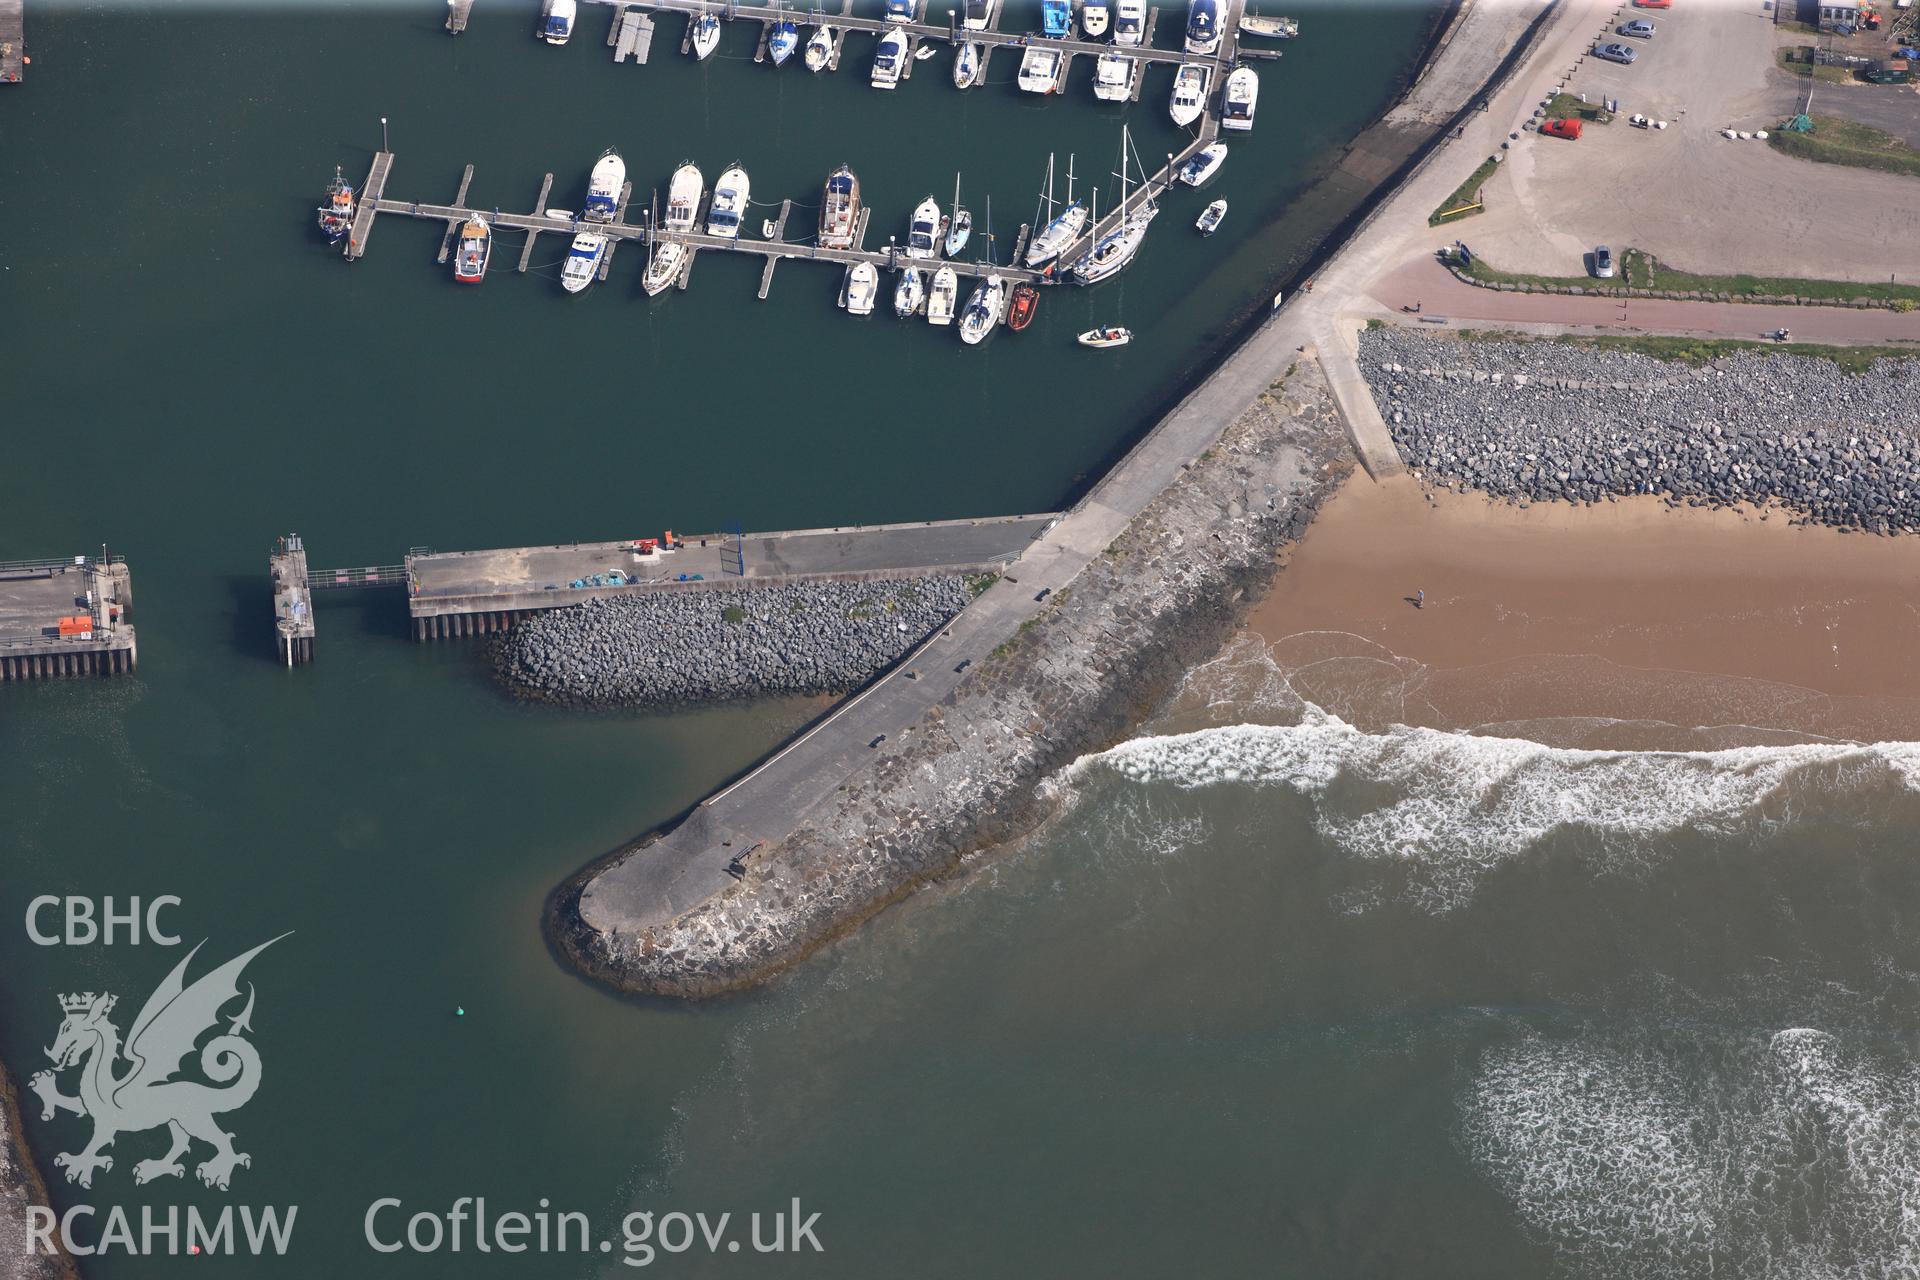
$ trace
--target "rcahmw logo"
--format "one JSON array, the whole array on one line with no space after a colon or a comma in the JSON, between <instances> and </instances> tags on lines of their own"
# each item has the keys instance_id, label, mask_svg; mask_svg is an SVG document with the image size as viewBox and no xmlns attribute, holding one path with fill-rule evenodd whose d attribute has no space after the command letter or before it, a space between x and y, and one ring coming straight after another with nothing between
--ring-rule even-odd
<instances>
[{"instance_id":1,"label":"rcahmw logo","mask_svg":"<svg viewBox=\"0 0 1920 1280\"><path fill-rule=\"evenodd\" d=\"M183 1177L197 1144L211 1150L194 1168L195 1177L207 1187L226 1191L239 1168L250 1168L253 1160L215 1118L241 1109L259 1089L262 1061L250 1039L256 991L247 983L244 1004L237 1013L222 1013L241 997L240 976L251 961L280 938L275 937L188 983L187 972L201 946L195 946L151 993L122 1036L114 1015L119 999L111 993L86 992L59 996L63 1019L48 1055L54 1065L31 1076L28 1088L41 1099L40 1120L51 1121L64 1112L92 1120L92 1133L81 1149L55 1155L53 1163L71 1183L92 1189L96 1174L110 1173L116 1163L108 1151L120 1136L165 1128L167 1149L131 1164L133 1183ZM184 1237L178 1208L143 1206L138 1232L123 1209L74 1205L58 1218L59 1233L73 1252L228 1252L236 1242L231 1206L208 1218L191 1206L185 1212ZM257 1254L268 1247L283 1253L298 1207L256 1213L251 1207L241 1210L246 1244ZM30 1243L50 1250L56 1220L51 1208L29 1208ZM88 1219L102 1220L97 1245L75 1237ZM75 1070L74 1094L62 1091L60 1074ZM201 1080L186 1074L192 1061ZM159 1251L149 1248L161 1236Z\"/></svg>"}]
</instances>

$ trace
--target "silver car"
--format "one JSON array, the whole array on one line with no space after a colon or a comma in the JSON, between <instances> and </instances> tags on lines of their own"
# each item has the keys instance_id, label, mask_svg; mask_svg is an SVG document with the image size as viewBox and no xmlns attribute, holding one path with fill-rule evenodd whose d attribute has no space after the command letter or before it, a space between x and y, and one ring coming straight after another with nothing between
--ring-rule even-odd
<instances>
[{"instance_id":1,"label":"silver car","mask_svg":"<svg viewBox=\"0 0 1920 1280\"><path fill-rule=\"evenodd\" d=\"M1593 52L1596 57L1622 64L1631 65L1637 58L1637 50L1629 46L1615 42L1596 45Z\"/></svg>"},{"instance_id":2,"label":"silver car","mask_svg":"<svg viewBox=\"0 0 1920 1280\"><path fill-rule=\"evenodd\" d=\"M1615 262L1609 246L1599 245L1593 252L1593 275L1599 279L1610 279L1615 277Z\"/></svg>"},{"instance_id":3,"label":"silver car","mask_svg":"<svg viewBox=\"0 0 1920 1280\"><path fill-rule=\"evenodd\" d=\"M1622 24L1616 28L1616 34L1641 39L1652 39L1656 31L1655 23L1648 20L1633 20Z\"/></svg>"}]
</instances>

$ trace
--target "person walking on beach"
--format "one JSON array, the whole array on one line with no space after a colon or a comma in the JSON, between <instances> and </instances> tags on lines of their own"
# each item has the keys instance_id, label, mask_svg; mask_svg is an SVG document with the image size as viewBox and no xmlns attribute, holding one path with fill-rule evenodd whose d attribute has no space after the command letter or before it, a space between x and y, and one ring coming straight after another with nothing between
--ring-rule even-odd
<instances>
[{"instance_id":1,"label":"person walking on beach","mask_svg":"<svg viewBox=\"0 0 1920 1280\"><path fill-rule=\"evenodd\" d=\"M1424 589L1417 589L1413 602L1415 609L1423 609L1424 605Z\"/></svg>"}]
</instances>

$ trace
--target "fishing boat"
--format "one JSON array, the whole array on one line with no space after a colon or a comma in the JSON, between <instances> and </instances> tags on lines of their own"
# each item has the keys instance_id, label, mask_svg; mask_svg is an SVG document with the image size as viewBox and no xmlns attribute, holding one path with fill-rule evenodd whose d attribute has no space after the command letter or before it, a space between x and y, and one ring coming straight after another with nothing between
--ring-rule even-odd
<instances>
[{"instance_id":1,"label":"fishing boat","mask_svg":"<svg viewBox=\"0 0 1920 1280\"><path fill-rule=\"evenodd\" d=\"M564 45L570 38L577 13L577 0L547 0L543 6L541 22L536 34L547 43L556 46Z\"/></svg>"},{"instance_id":2,"label":"fishing boat","mask_svg":"<svg viewBox=\"0 0 1920 1280\"><path fill-rule=\"evenodd\" d=\"M1050 154L1045 190L1033 224L1043 229L1031 239L1025 254L1025 266L1037 269L1059 257L1079 238L1086 228L1089 210L1084 203L1074 200L1072 194L1074 174L1070 155L1067 195L1067 204L1058 214L1054 214L1053 187L1054 161Z\"/></svg>"},{"instance_id":3,"label":"fishing boat","mask_svg":"<svg viewBox=\"0 0 1920 1280\"><path fill-rule=\"evenodd\" d=\"M1037 311L1039 292L1032 284L1021 282L1012 288L1008 310L1007 323L1010 331L1018 332L1024 330L1032 321Z\"/></svg>"},{"instance_id":4,"label":"fishing boat","mask_svg":"<svg viewBox=\"0 0 1920 1280\"><path fill-rule=\"evenodd\" d=\"M952 324L957 300L958 277L953 267L943 265L934 274L926 302L926 313L929 324L939 326Z\"/></svg>"},{"instance_id":5,"label":"fishing boat","mask_svg":"<svg viewBox=\"0 0 1920 1280\"><path fill-rule=\"evenodd\" d=\"M989 275L973 292L960 316L960 336L966 345L977 345L988 336L1001 317L1006 301L1006 283L999 275Z\"/></svg>"},{"instance_id":6,"label":"fishing boat","mask_svg":"<svg viewBox=\"0 0 1920 1280\"><path fill-rule=\"evenodd\" d=\"M704 189L703 173L689 160L677 168L670 179L664 225L667 230L682 232L693 230Z\"/></svg>"},{"instance_id":7,"label":"fishing boat","mask_svg":"<svg viewBox=\"0 0 1920 1280\"><path fill-rule=\"evenodd\" d=\"M1081 24L1084 35L1090 40L1095 40L1106 34L1109 28L1111 11L1109 0L1086 0L1081 9Z\"/></svg>"},{"instance_id":8,"label":"fishing boat","mask_svg":"<svg viewBox=\"0 0 1920 1280\"><path fill-rule=\"evenodd\" d=\"M843 280L841 306L853 315L864 316L872 313L878 282L878 272L871 263L861 262L849 267Z\"/></svg>"},{"instance_id":9,"label":"fishing boat","mask_svg":"<svg viewBox=\"0 0 1920 1280\"><path fill-rule=\"evenodd\" d=\"M1017 78L1018 87L1023 91L1044 95L1055 93L1059 89L1060 73L1064 55L1056 48L1033 45L1028 48L1022 59Z\"/></svg>"},{"instance_id":10,"label":"fishing boat","mask_svg":"<svg viewBox=\"0 0 1920 1280\"><path fill-rule=\"evenodd\" d=\"M1048 38L1063 39L1070 36L1072 23L1071 0L1042 0L1043 35Z\"/></svg>"},{"instance_id":11,"label":"fishing boat","mask_svg":"<svg viewBox=\"0 0 1920 1280\"><path fill-rule=\"evenodd\" d=\"M970 211L960 204L960 177L957 173L953 209L944 243L944 254L950 258L957 257L964 249L970 238L972 226L972 216Z\"/></svg>"},{"instance_id":12,"label":"fishing boat","mask_svg":"<svg viewBox=\"0 0 1920 1280\"><path fill-rule=\"evenodd\" d=\"M595 222L611 222L617 213L626 178L625 163L616 150L609 148L602 154L591 172L586 200L581 215L584 220Z\"/></svg>"},{"instance_id":13,"label":"fishing boat","mask_svg":"<svg viewBox=\"0 0 1920 1280\"><path fill-rule=\"evenodd\" d=\"M317 210L318 224L330 243L335 243L349 232L355 209L355 191L345 180L340 166L336 166L336 175L326 190L324 203Z\"/></svg>"},{"instance_id":14,"label":"fishing boat","mask_svg":"<svg viewBox=\"0 0 1920 1280\"><path fill-rule=\"evenodd\" d=\"M922 270L909 267L901 271L895 292L894 303L896 314L903 318L910 318L919 311L925 301L925 284Z\"/></svg>"},{"instance_id":15,"label":"fishing boat","mask_svg":"<svg viewBox=\"0 0 1920 1280\"><path fill-rule=\"evenodd\" d=\"M1233 131L1247 131L1252 129L1259 90L1258 76L1252 68L1243 64L1235 67L1228 75L1224 91L1221 128Z\"/></svg>"},{"instance_id":16,"label":"fishing boat","mask_svg":"<svg viewBox=\"0 0 1920 1280\"><path fill-rule=\"evenodd\" d=\"M484 218L476 213L464 223L460 232L454 256L454 277L457 283L477 284L482 282L490 259L491 241L491 228Z\"/></svg>"},{"instance_id":17,"label":"fishing boat","mask_svg":"<svg viewBox=\"0 0 1920 1280\"><path fill-rule=\"evenodd\" d=\"M1220 21L1220 0L1190 0L1184 47L1187 54L1211 56L1218 50L1222 37Z\"/></svg>"},{"instance_id":18,"label":"fishing boat","mask_svg":"<svg viewBox=\"0 0 1920 1280\"><path fill-rule=\"evenodd\" d=\"M1114 42L1119 45L1133 47L1141 45L1143 41L1146 10L1145 0L1117 0L1114 19Z\"/></svg>"},{"instance_id":19,"label":"fishing boat","mask_svg":"<svg viewBox=\"0 0 1920 1280\"><path fill-rule=\"evenodd\" d=\"M783 65L799 47L798 25L782 11L768 35L767 48L769 57L775 67Z\"/></svg>"},{"instance_id":20,"label":"fishing boat","mask_svg":"<svg viewBox=\"0 0 1920 1280\"><path fill-rule=\"evenodd\" d=\"M1131 343L1132 337L1131 331L1122 327L1102 327L1083 332L1077 336L1077 342L1081 345L1093 348L1106 348L1122 346Z\"/></svg>"},{"instance_id":21,"label":"fishing boat","mask_svg":"<svg viewBox=\"0 0 1920 1280\"><path fill-rule=\"evenodd\" d=\"M1094 284L1109 278L1127 266L1137 253L1149 226L1160 210L1150 197L1118 219L1118 224L1101 236L1091 248L1067 269L1067 273L1076 284ZM1127 210L1127 193L1130 169L1136 160L1129 130L1123 130L1121 168L1118 174L1121 186L1120 210Z\"/></svg>"},{"instance_id":22,"label":"fishing boat","mask_svg":"<svg viewBox=\"0 0 1920 1280\"><path fill-rule=\"evenodd\" d=\"M1132 60L1120 53L1101 54L1096 60L1093 87L1097 100L1111 102L1123 102L1127 100L1131 86Z\"/></svg>"},{"instance_id":23,"label":"fishing boat","mask_svg":"<svg viewBox=\"0 0 1920 1280\"><path fill-rule=\"evenodd\" d=\"M859 180L847 164L843 164L830 174L824 185L817 240L821 248L847 249L852 247L860 213L861 201Z\"/></svg>"},{"instance_id":24,"label":"fishing boat","mask_svg":"<svg viewBox=\"0 0 1920 1280\"><path fill-rule=\"evenodd\" d=\"M1228 204L1225 199L1217 199L1210 203L1203 211L1194 224L1202 236L1211 236L1217 229L1227 212Z\"/></svg>"},{"instance_id":25,"label":"fishing boat","mask_svg":"<svg viewBox=\"0 0 1920 1280\"><path fill-rule=\"evenodd\" d=\"M827 69L832 59L836 37L835 29L828 25L821 25L816 27L806 46L803 63L810 72L817 73Z\"/></svg>"},{"instance_id":26,"label":"fishing boat","mask_svg":"<svg viewBox=\"0 0 1920 1280\"><path fill-rule=\"evenodd\" d=\"M1190 125L1199 118L1204 109L1213 71L1209 65L1198 63L1185 63L1178 69L1170 101L1170 115L1175 124L1182 126Z\"/></svg>"},{"instance_id":27,"label":"fishing boat","mask_svg":"<svg viewBox=\"0 0 1920 1280\"><path fill-rule=\"evenodd\" d=\"M697 60L704 61L713 53L719 44L721 33L720 19L716 15L709 12L702 12L695 21L691 37L692 50Z\"/></svg>"},{"instance_id":28,"label":"fishing boat","mask_svg":"<svg viewBox=\"0 0 1920 1280\"><path fill-rule=\"evenodd\" d=\"M911 22L914 18L915 0L886 0L885 9L885 17L887 21L903 23Z\"/></svg>"},{"instance_id":29,"label":"fishing boat","mask_svg":"<svg viewBox=\"0 0 1920 1280\"><path fill-rule=\"evenodd\" d=\"M908 257L916 259L932 259L938 257L940 245L941 217L940 206L932 195L928 194L914 209L910 222L905 251Z\"/></svg>"},{"instance_id":30,"label":"fishing boat","mask_svg":"<svg viewBox=\"0 0 1920 1280\"><path fill-rule=\"evenodd\" d=\"M877 89L891 90L897 87L906 61L909 42L908 35L897 26L884 33L876 46L871 75L871 86Z\"/></svg>"},{"instance_id":31,"label":"fishing boat","mask_svg":"<svg viewBox=\"0 0 1920 1280\"><path fill-rule=\"evenodd\" d=\"M1267 38L1286 39L1297 37L1299 33L1299 24L1296 19L1281 17L1272 17L1244 14L1240 22L1241 33Z\"/></svg>"},{"instance_id":32,"label":"fishing boat","mask_svg":"<svg viewBox=\"0 0 1920 1280\"><path fill-rule=\"evenodd\" d=\"M717 180L708 216L707 233L713 236L731 239L738 239L742 219L750 203L750 179L737 161L725 170Z\"/></svg>"},{"instance_id":33,"label":"fishing boat","mask_svg":"<svg viewBox=\"0 0 1920 1280\"><path fill-rule=\"evenodd\" d=\"M569 293L577 293L587 288L594 280L608 244L606 236L593 232L580 232L573 240L563 267L561 280L564 290Z\"/></svg>"},{"instance_id":34,"label":"fishing boat","mask_svg":"<svg viewBox=\"0 0 1920 1280\"><path fill-rule=\"evenodd\" d=\"M685 246L677 242L660 241L655 244L642 280L643 290L647 296L656 296L673 284L679 274L687 253Z\"/></svg>"},{"instance_id":35,"label":"fishing boat","mask_svg":"<svg viewBox=\"0 0 1920 1280\"><path fill-rule=\"evenodd\" d=\"M964 0L962 27L968 30L985 30L991 25L998 13L1000 6L1000 0Z\"/></svg>"},{"instance_id":36,"label":"fishing boat","mask_svg":"<svg viewBox=\"0 0 1920 1280\"><path fill-rule=\"evenodd\" d=\"M953 78L956 88L964 89L972 87L980 73L983 50L980 42L966 41L959 44L953 71Z\"/></svg>"},{"instance_id":37,"label":"fishing boat","mask_svg":"<svg viewBox=\"0 0 1920 1280\"><path fill-rule=\"evenodd\" d=\"M1199 150L1181 166L1176 176L1178 182L1197 188L1212 177L1218 170L1226 157L1228 149L1224 143L1215 142Z\"/></svg>"}]
</instances>

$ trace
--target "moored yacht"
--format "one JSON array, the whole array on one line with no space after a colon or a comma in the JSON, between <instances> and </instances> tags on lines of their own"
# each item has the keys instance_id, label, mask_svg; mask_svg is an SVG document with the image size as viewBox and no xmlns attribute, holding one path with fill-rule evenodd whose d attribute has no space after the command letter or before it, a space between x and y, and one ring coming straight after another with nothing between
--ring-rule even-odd
<instances>
[{"instance_id":1,"label":"moored yacht","mask_svg":"<svg viewBox=\"0 0 1920 1280\"><path fill-rule=\"evenodd\" d=\"M355 209L355 191L345 180L340 166L336 166L336 175L327 188L323 204L317 210L318 224L330 243L334 243L346 235L350 228Z\"/></svg>"},{"instance_id":2,"label":"moored yacht","mask_svg":"<svg viewBox=\"0 0 1920 1280\"><path fill-rule=\"evenodd\" d=\"M541 23L537 33L546 43L557 46L566 44L570 38L577 13L576 0L547 0L543 6Z\"/></svg>"},{"instance_id":3,"label":"moored yacht","mask_svg":"<svg viewBox=\"0 0 1920 1280\"><path fill-rule=\"evenodd\" d=\"M775 67L783 65L791 56L798 46L799 41L797 24L789 17L782 14L769 33L767 43L769 57Z\"/></svg>"},{"instance_id":4,"label":"moored yacht","mask_svg":"<svg viewBox=\"0 0 1920 1280\"><path fill-rule=\"evenodd\" d=\"M1059 40L1071 36L1072 16L1070 0L1042 0L1043 36Z\"/></svg>"},{"instance_id":5,"label":"moored yacht","mask_svg":"<svg viewBox=\"0 0 1920 1280\"><path fill-rule=\"evenodd\" d=\"M707 233L713 236L732 239L738 239L742 219L749 205L750 181L745 170L736 161L717 178L708 218Z\"/></svg>"},{"instance_id":6,"label":"moored yacht","mask_svg":"<svg viewBox=\"0 0 1920 1280\"><path fill-rule=\"evenodd\" d=\"M849 267L844 278L840 305L851 314L864 316L872 313L878 284L878 274L876 268L869 262L860 262Z\"/></svg>"},{"instance_id":7,"label":"moored yacht","mask_svg":"<svg viewBox=\"0 0 1920 1280\"><path fill-rule=\"evenodd\" d=\"M824 185L818 228L818 243L823 248L847 249L852 247L861 209L860 183L857 177L848 165L842 164L830 174Z\"/></svg>"},{"instance_id":8,"label":"moored yacht","mask_svg":"<svg viewBox=\"0 0 1920 1280\"><path fill-rule=\"evenodd\" d=\"M692 50L697 60L704 61L717 49L721 34L721 25L718 16L709 12L702 12L695 21L691 38Z\"/></svg>"},{"instance_id":9,"label":"moored yacht","mask_svg":"<svg viewBox=\"0 0 1920 1280\"><path fill-rule=\"evenodd\" d=\"M1110 17L1110 0L1085 0L1081 10L1080 20L1083 32L1087 39L1095 40L1105 35L1109 29Z\"/></svg>"},{"instance_id":10,"label":"moored yacht","mask_svg":"<svg viewBox=\"0 0 1920 1280\"><path fill-rule=\"evenodd\" d=\"M693 229L704 190L703 173L689 160L675 170L670 180L664 226L671 231L688 231Z\"/></svg>"},{"instance_id":11,"label":"moored yacht","mask_svg":"<svg viewBox=\"0 0 1920 1280\"><path fill-rule=\"evenodd\" d=\"M957 302L958 278L956 271L950 266L942 266L934 274L932 283L928 291L926 313L929 324L944 327L952 323Z\"/></svg>"},{"instance_id":12,"label":"moored yacht","mask_svg":"<svg viewBox=\"0 0 1920 1280\"><path fill-rule=\"evenodd\" d=\"M1189 12L1184 45L1186 52L1196 55L1213 55L1218 49L1222 40L1220 0L1190 0Z\"/></svg>"},{"instance_id":13,"label":"moored yacht","mask_svg":"<svg viewBox=\"0 0 1920 1280\"><path fill-rule=\"evenodd\" d=\"M1199 187L1217 172L1227 155L1226 144L1215 142L1199 150L1180 168L1176 176L1177 181L1189 186Z\"/></svg>"},{"instance_id":14,"label":"moored yacht","mask_svg":"<svg viewBox=\"0 0 1920 1280\"><path fill-rule=\"evenodd\" d=\"M482 282L490 259L491 241L491 228L484 218L476 213L464 223L460 232L454 257L454 278L458 283L475 284Z\"/></svg>"},{"instance_id":15,"label":"moored yacht","mask_svg":"<svg viewBox=\"0 0 1920 1280\"><path fill-rule=\"evenodd\" d=\"M1171 117L1175 124L1182 126L1190 125L1199 118L1204 109L1213 71L1209 65L1198 63L1184 63L1177 71L1169 108Z\"/></svg>"},{"instance_id":16,"label":"moored yacht","mask_svg":"<svg viewBox=\"0 0 1920 1280\"><path fill-rule=\"evenodd\" d=\"M1127 216L1119 227L1103 236L1091 250L1072 265L1069 272L1074 283L1083 285L1097 283L1113 276L1129 264L1137 253L1149 225L1159 211L1156 203L1149 198Z\"/></svg>"},{"instance_id":17,"label":"moored yacht","mask_svg":"<svg viewBox=\"0 0 1920 1280\"><path fill-rule=\"evenodd\" d=\"M1252 129L1259 88L1258 76L1251 67L1243 64L1235 67L1228 75L1224 93L1221 123L1223 129L1235 131L1247 131Z\"/></svg>"},{"instance_id":18,"label":"moored yacht","mask_svg":"<svg viewBox=\"0 0 1920 1280\"><path fill-rule=\"evenodd\" d=\"M610 222L615 217L626 178L625 163L616 150L610 148L602 154L591 172L586 200L581 216L587 221Z\"/></svg>"},{"instance_id":19,"label":"moored yacht","mask_svg":"<svg viewBox=\"0 0 1920 1280\"><path fill-rule=\"evenodd\" d=\"M836 37L835 29L827 24L816 27L807 44L804 57L805 65L810 72L817 73L827 69L831 61Z\"/></svg>"},{"instance_id":20,"label":"moored yacht","mask_svg":"<svg viewBox=\"0 0 1920 1280\"><path fill-rule=\"evenodd\" d=\"M885 16L887 21L904 23L913 21L914 16L915 0L886 0L885 9Z\"/></svg>"},{"instance_id":21,"label":"moored yacht","mask_svg":"<svg viewBox=\"0 0 1920 1280\"><path fill-rule=\"evenodd\" d=\"M1127 99L1131 85L1132 68L1131 59L1116 53L1101 54L1096 60L1093 87L1096 98L1102 101L1121 102Z\"/></svg>"},{"instance_id":22,"label":"moored yacht","mask_svg":"<svg viewBox=\"0 0 1920 1280\"><path fill-rule=\"evenodd\" d=\"M677 242L657 241L642 279L643 291L649 296L655 296L667 289L678 277L687 252L685 246Z\"/></svg>"},{"instance_id":23,"label":"moored yacht","mask_svg":"<svg viewBox=\"0 0 1920 1280\"><path fill-rule=\"evenodd\" d=\"M964 0L962 26L968 30L985 30L991 25L999 10L1001 0Z\"/></svg>"},{"instance_id":24,"label":"moored yacht","mask_svg":"<svg viewBox=\"0 0 1920 1280\"><path fill-rule=\"evenodd\" d=\"M944 245L945 255L950 258L956 257L962 252L969 241L972 227L972 218L971 211L959 205L956 198L955 210L950 222Z\"/></svg>"},{"instance_id":25,"label":"moored yacht","mask_svg":"<svg viewBox=\"0 0 1920 1280\"><path fill-rule=\"evenodd\" d=\"M909 267L901 271L895 292L894 303L896 314L903 318L910 318L920 310L925 298L924 272L919 268Z\"/></svg>"},{"instance_id":26,"label":"moored yacht","mask_svg":"<svg viewBox=\"0 0 1920 1280\"><path fill-rule=\"evenodd\" d=\"M954 84L957 88L964 89L972 87L978 78L981 69L983 49L979 42L965 41L958 44L953 73Z\"/></svg>"},{"instance_id":27,"label":"moored yacht","mask_svg":"<svg viewBox=\"0 0 1920 1280\"><path fill-rule=\"evenodd\" d=\"M871 75L871 86L878 89L891 90L897 87L906 61L909 40L904 31L895 26L884 33L876 46Z\"/></svg>"},{"instance_id":28,"label":"moored yacht","mask_svg":"<svg viewBox=\"0 0 1920 1280\"><path fill-rule=\"evenodd\" d=\"M1005 307L1007 288L1005 281L999 275L989 275L973 292L960 316L960 336L966 345L976 345L987 337L1000 319Z\"/></svg>"},{"instance_id":29,"label":"moored yacht","mask_svg":"<svg viewBox=\"0 0 1920 1280\"><path fill-rule=\"evenodd\" d=\"M1027 92L1045 95L1054 93L1059 89L1060 72L1064 56L1059 49L1035 44L1028 48L1022 59L1017 78L1019 88Z\"/></svg>"},{"instance_id":30,"label":"moored yacht","mask_svg":"<svg viewBox=\"0 0 1920 1280\"><path fill-rule=\"evenodd\" d=\"M1080 201L1072 201L1028 244L1025 263L1028 267L1039 268L1060 256L1082 235L1087 225L1090 210Z\"/></svg>"},{"instance_id":31,"label":"moored yacht","mask_svg":"<svg viewBox=\"0 0 1920 1280\"><path fill-rule=\"evenodd\" d=\"M1143 41L1146 10L1145 0L1117 0L1114 19L1114 42L1119 45L1132 47L1141 45Z\"/></svg>"},{"instance_id":32,"label":"moored yacht","mask_svg":"<svg viewBox=\"0 0 1920 1280\"><path fill-rule=\"evenodd\" d=\"M563 267L561 280L564 290L569 293L577 293L587 288L594 280L608 243L606 236L593 232L580 232L573 240Z\"/></svg>"},{"instance_id":33,"label":"moored yacht","mask_svg":"<svg viewBox=\"0 0 1920 1280\"><path fill-rule=\"evenodd\" d=\"M905 250L907 256L916 259L931 259L938 256L940 243L941 223L940 205L929 193L915 208L912 215Z\"/></svg>"}]
</instances>

